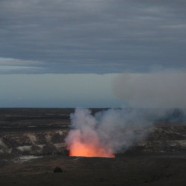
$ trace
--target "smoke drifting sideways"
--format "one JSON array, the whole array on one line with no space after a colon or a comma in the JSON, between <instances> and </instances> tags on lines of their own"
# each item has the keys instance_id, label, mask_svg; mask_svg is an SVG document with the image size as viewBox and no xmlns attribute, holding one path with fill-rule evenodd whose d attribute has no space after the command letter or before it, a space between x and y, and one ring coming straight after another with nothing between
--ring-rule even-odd
<instances>
[{"instance_id":1,"label":"smoke drifting sideways","mask_svg":"<svg viewBox=\"0 0 186 186\"><path fill-rule=\"evenodd\" d=\"M69 133L66 139L66 144L71 156L86 157L104 157L111 158L115 157L116 152L117 153L126 151L131 146L144 140L147 135L153 128L153 114L149 112L145 111L141 111L133 109L111 109L106 111L102 111L95 114L95 115L91 114L91 111L87 109L76 109L74 114L71 114L71 126L72 128Z\"/></svg>"},{"instance_id":2,"label":"smoke drifting sideways","mask_svg":"<svg viewBox=\"0 0 186 186\"><path fill-rule=\"evenodd\" d=\"M126 103L129 107L136 108L150 108L167 109L171 109L175 108L184 109L186 108L186 98L185 100L186 92L186 72L182 71L177 71L165 70L165 71L145 73L126 73L119 75L114 79L113 84L114 91L115 95Z\"/></svg>"},{"instance_id":3,"label":"smoke drifting sideways","mask_svg":"<svg viewBox=\"0 0 186 186\"><path fill-rule=\"evenodd\" d=\"M143 141L148 135L150 131L153 131L155 124L159 123L164 124L186 124L186 118L185 110L186 106L186 75L185 71L179 72L167 70L166 71L146 73L127 73L119 75L114 81L114 90L117 96L125 102L127 106L125 109L112 109L105 111L99 112L93 115L90 110L84 109L76 109L75 113L71 115L72 127L66 139L67 146L70 152L70 156L99 157L115 157L115 154L125 151L132 146Z\"/></svg>"}]
</instances>

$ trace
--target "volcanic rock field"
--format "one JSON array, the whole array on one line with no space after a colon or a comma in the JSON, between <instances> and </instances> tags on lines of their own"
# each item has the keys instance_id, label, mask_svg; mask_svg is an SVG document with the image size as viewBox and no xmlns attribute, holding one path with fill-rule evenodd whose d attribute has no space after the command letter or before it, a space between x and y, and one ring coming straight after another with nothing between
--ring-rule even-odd
<instances>
[{"instance_id":1,"label":"volcanic rock field","mask_svg":"<svg viewBox=\"0 0 186 186\"><path fill-rule=\"evenodd\" d=\"M0 109L0 185L78 185L138 185L186 185L185 173L186 169L186 123L182 122L171 123L162 121L155 124L154 128L150 130L148 135L144 140L134 144L131 148L117 154L115 158L97 158L69 157L65 140L70 128L70 114L74 112L74 109ZM62 170L58 172L54 171L56 167ZM94 109L93 113L99 111L99 109Z\"/></svg>"}]
</instances>

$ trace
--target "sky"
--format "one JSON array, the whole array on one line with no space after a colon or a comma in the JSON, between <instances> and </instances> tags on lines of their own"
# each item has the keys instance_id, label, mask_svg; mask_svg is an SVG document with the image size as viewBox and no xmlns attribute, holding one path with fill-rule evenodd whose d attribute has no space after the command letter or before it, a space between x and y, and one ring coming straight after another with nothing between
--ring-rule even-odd
<instances>
[{"instance_id":1,"label":"sky","mask_svg":"<svg viewBox=\"0 0 186 186\"><path fill-rule=\"evenodd\" d=\"M186 5L186 0L85 0L0 0L0 107L92 107L118 107L128 103L127 96L119 96L113 84L115 78L121 74L149 74L160 71L172 71L176 74L185 72L186 64L186 13L185 9ZM21 85L26 87L27 91L19 88Z\"/></svg>"},{"instance_id":2,"label":"sky","mask_svg":"<svg viewBox=\"0 0 186 186\"><path fill-rule=\"evenodd\" d=\"M117 74L107 74L103 75L89 74L46 74L28 75L24 74L20 75L16 74L17 75L5 75L1 76L0 81L1 86L0 101L1 107L29 107L64 108L72 108L76 107L80 108L101 107L107 108L112 107L118 107L118 105L121 105L121 101L113 96L113 90L112 82L117 76Z\"/></svg>"}]
</instances>

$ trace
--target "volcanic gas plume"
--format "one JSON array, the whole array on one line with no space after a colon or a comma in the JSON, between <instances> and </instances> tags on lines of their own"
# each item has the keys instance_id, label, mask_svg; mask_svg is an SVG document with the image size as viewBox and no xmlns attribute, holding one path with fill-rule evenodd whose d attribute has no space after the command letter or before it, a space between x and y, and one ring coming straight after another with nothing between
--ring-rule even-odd
<instances>
[{"instance_id":1,"label":"volcanic gas plume","mask_svg":"<svg viewBox=\"0 0 186 186\"><path fill-rule=\"evenodd\" d=\"M113 109L96 113L95 115L92 115L90 110L86 109L76 109L75 113L71 115L71 122L72 122L71 126L72 128L69 133L66 139L67 146L69 150L71 156L94 157L102 157L113 158L117 152L124 151L128 149L133 144L143 140L149 130L152 126L152 123L145 113L136 111L135 110Z\"/></svg>"},{"instance_id":2,"label":"volcanic gas plume","mask_svg":"<svg viewBox=\"0 0 186 186\"><path fill-rule=\"evenodd\" d=\"M125 101L130 107L139 108L158 108L158 109L162 108L166 109L179 108L186 109L186 101L185 97L186 93L186 75L185 71L178 71L164 70L164 71L144 73L124 73L117 76L113 82L113 88L114 92L118 98Z\"/></svg>"}]
</instances>

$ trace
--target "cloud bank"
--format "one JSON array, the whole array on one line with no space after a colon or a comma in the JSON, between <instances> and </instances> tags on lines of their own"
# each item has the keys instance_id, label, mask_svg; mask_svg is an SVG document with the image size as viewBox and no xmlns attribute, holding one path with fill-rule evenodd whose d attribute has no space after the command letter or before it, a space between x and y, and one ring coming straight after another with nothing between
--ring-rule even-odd
<instances>
[{"instance_id":1,"label":"cloud bank","mask_svg":"<svg viewBox=\"0 0 186 186\"><path fill-rule=\"evenodd\" d=\"M42 72L42 62L37 61L27 60L11 58L6 58L0 57L0 74L12 74L29 73L37 73Z\"/></svg>"},{"instance_id":2,"label":"cloud bank","mask_svg":"<svg viewBox=\"0 0 186 186\"><path fill-rule=\"evenodd\" d=\"M185 10L186 2L182 0L163 0L165 1L154 0L150 1L144 0L139 1L135 0L74 0L55 0L51 1L47 0L0 0L0 22L1 26L0 31L0 57L4 58L19 59L27 61L31 61L43 62L38 70L37 64L32 64L33 69L29 68L31 72L44 73L109 73L141 71L148 71L154 68L160 69L169 68L177 69L186 67L185 61L186 55L185 51L186 47L186 12ZM26 71L19 66L19 73ZM30 66L30 62L26 66Z\"/></svg>"}]
</instances>

